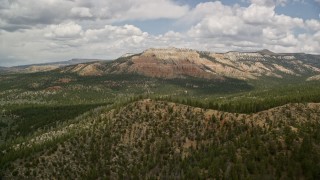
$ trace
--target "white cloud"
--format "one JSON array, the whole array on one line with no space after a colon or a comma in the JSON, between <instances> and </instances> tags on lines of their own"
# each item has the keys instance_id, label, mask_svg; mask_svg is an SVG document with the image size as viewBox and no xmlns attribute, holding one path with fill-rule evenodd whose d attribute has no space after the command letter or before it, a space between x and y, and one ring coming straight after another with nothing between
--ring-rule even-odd
<instances>
[{"instance_id":1,"label":"white cloud","mask_svg":"<svg viewBox=\"0 0 320 180\"><path fill-rule=\"evenodd\" d=\"M270 6L268 7L278 5L285 6L288 1L289 0L251 0L251 3L254 4L264 6Z\"/></svg>"},{"instance_id":2,"label":"white cloud","mask_svg":"<svg viewBox=\"0 0 320 180\"><path fill-rule=\"evenodd\" d=\"M204 19L190 30L189 33L191 36L207 38L211 38L225 36L234 36L239 34L244 24L238 22L239 19L235 16L229 16L219 17L213 16Z\"/></svg>"},{"instance_id":3,"label":"white cloud","mask_svg":"<svg viewBox=\"0 0 320 180\"><path fill-rule=\"evenodd\" d=\"M143 20L164 18L173 19L179 18L188 12L189 7L185 5L179 5L170 0L117 0L117 2L110 0L40 0L42 1L34 0L16 0L14 1L0 0L1 7L0 16L1 22L6 22L0 24L0 28L13 31L23 28L31 28L35 25L51 24L56 23L60 23L67 21L85 20L89 18L93 20L102 19L106 20L109 22L117 22L129 20Z\"/></svg>"},{"instance_id":4,"label":"white cloud","mask_svg":"<svg viewBox=\"0 0 320 180\"><path fill-rule=\"evenodd\" d=\"M223 5L220 1L216 1L214 2L210 2L200 3L193 9L188 12L185 16L181 18L179 25L186 24L193 24L198 22L207 17L215 16L218 17L222 17L231 15L234 13L235 9L234 7L228 6Z\"/></svg>"},{"instance_id":5,"label":"white cloud","mask_svg":"<svg viewBox=\"0 0 320 180\"><path fill-rule=\"evenodd\" d=\"M306 20L307 29L308 28L311 30L316 31L320 30L320 21L319 20L311 19L310 20Z\"/></svg>"},{"instance_id":6,"label":"white cloud","mask_svg":"<svg viewBox=\"0 0 320 180\"><path fill-rule=\"evenodd\" d=\"M189 9L189 7L185 5L180 5L176 4L171 0L119 0L115 3L114 1L110 0L95 0L88 1L82 0L78 0L80 4L84 4L90 7L92 11L93 16L97 18L109 20L111 22L123 21L128 20L144 20L164 18L175 19L180 17L187 13Z\"/></svg>"},{"instance_id":7,"label":"white cloud","mask_svg":"<svg viewBox=\"0 0 320 180\"><path fill-rule=\"evenodd\" d=\"M66 17L68 17L68 13L74 3L72 1L56 0L44 0L40 1L36 0L27 0L29 1L21 0L16 0L14 1L8 1L3 7L0 12L0 16L2 20L6 22L9 26L16 25L17 29L21 26L25 25L31 27L37 24L50 24L55 22L60 21ZM5 0L1 0L0 4Z\"/></svg>"},{"instance_id":8,"label":"white cloud","mask_svg":"<svg viewBox=\"0 0 320 180\"><path fill-rule=\"evenodd\" d=\"M69 23L64 23L56 25L51 25L47 27L47 28L49 32L45 34L45 37L52 38L73 38L80 37L83 32L81 26L73 22L67 22Z\"/></svg>"},{"instance_id":9,"label":"white cloud","mask_svg":"<svg viewBox=\"0 0 320 180\"><path fill-rule=\"evenodd\" d=\"M274 6L268 7L255 4L252 4L242 12L240 11L242 18L245 22L255 24L263 24L270 23L275 14L274 10Z\"/></svg>"},{"instance_id":10,"label":"white cloud","mask_svg":"<svg viewBox=\"0 0 320 180\"><path fill-rule=\"evenodd\" d=\"M300 18L294 18L289 16L283 15L275 15L272 19L272 25L278 28L279 29L287 29L299 28L303 28L305 26L304 21Z\"/></svg>"},{"instance_id":11,"label":"white cloud","mask_svg":"<svg viewBox=\"0 0 320 180\"><path fill-rule=\"evenodd\" d=\"M17 62L17 64L36 63L47 61L65 60L77 57L88 58L115 58L127 52L140 52L147 48L154 47L166 47L171 46L222 52L233 50L252 51L266 48L276 52L295 52L320 53L320 23L318 19L312 19L304 20L300 18L295 18L285 15L277 14L275 10L276 6L287 1L255 0L246 8L239 5L225 5L219 1L202 3L191 9L187 6L177 4L170 0L120 0L116 2L109 0L67 0L44 0L40 1L32 0L18 0L12 1L0 0L0 65ZM134 25L118 25L126 21L134 20L142 22L146 19L168 18L176 20L179 31L167 30L169 31L158 35L145 31Z\"/></svg>"},{"instance_id":12,"label":"white cloud","mask_svg":"<svg viewBox=\"0 0 320 180\"><path fill-rule=\"evenodd\" d=\"M143 2L139 3L138 3L133 6L124 14L123 18L128 19L143 19L141 20L147 19L168 18L179 18L186 14L187 13L189 8L186 6L179 6L167 0L159 0L155 1L151 0L144 0Z\"/></svg>"},{"instance_id":13,"label":"white cloud","mask_svg":"<svg viewBox=\"0 0 320 180\"><path fill-rule=\"evenodd\" d=\"M301 52L315 52L319 53L320 46L319 39L317 39L317 34L313 35L305 34L301 34L297 36L299 37L298 38L299 42L303 42L304 43L299 43L299 48Z\"/></svg>"},{"instance_id":14,"label":"white cloud","mask_svg":"<svg viewBox=\"0 0 320 180\"><path fill-rule=\"evenodd\" d=\"M163 35L164 38L173 39L180 39L184 37L181 33L172 31L169 31Z\"/></svg>"},{"instance_id":15,"label":"white cloud","mask_svg":"<svg viewBox=\"0 0 320 180\"><path fill-rule=\"evenodd\" d=\"M88 29L85 33L84 35L86 40L91 41L103 41L121 38L125 37L138 36L146 36L149 34L145 32L143 32L138 28L132 25L116 26L106 25L104 28L100 29Z\"/></svg>"},{"instance_id":16,"label":"white cloud","mask_svg":"<svg viewBox=\"0 0 320 180\"><path fill-rule=\"evenodd\" d=\"M276 2L273 0L251 0L251 3L255 5L264 6L271 6L271 7L275 5Z\"/></svg>"},{"instance_id":17,"label":"white cloud","mask_svg":"<svg viewBox=\"0 0 320 180\"><path fill-rule=\"evenodd\" d=\"M262 30L263 32L263 37L267 38L265 39L273 40L277 40L285 37L285 33L284 35L283 33L278 31L278 30L274 28L267 27Z\"/></svg>"},{"instance_id":18,"label":"white cloud","mask_svg":"<svg viewBox=\"0 0 320 180\"><path fill-rule=\"evenodd\" d=\"M143 45L148 38L155 39L147 33L142 31L138 28L132 25L116 26L106 25L105 27L97 29L88 29L84 30L80 25L73 22L69 22L55 25L51 25L40 29L29 29L21 31L10 32L4 31L0 31L0 36L1 40L0 47L0 53L2 56L0 63L4 64L3 60L11 61L12 65L14 60L19 64L36 63L52 61L65 60L77 57L82 58L86 57L91 58L115 58L128 51L137 52L141 51L151 44ZM3 42L10 42L10 46Z\"/></svg>"},{"instance_id":19,"label":"white cloud","mask_svg":"<svg viewBox=\"0 0 320 180\"><path fill-rule=\"evenodd\" d=\"M71 16L75 17L86 18L86 17L89 18L94 16L91 13L89 8L83 7L73 7L71 10Z\"/></svg>"},{"instance_id":20,"label":"white cloud","mask_svg":"<svg viewBox=\"0 0 320 180\"><path fill-rule=\"evenodd\" d=\"M319 22L315 20L309 20L305 21L300 18L294 18L289 16L276 14L275 9L275 1L253 0L251 5L247 7L234 6L232 7L215 2L216 3L204 3L190 11L192 12L184 18L187 19L198 19L198 22L193 25L188 32L188 35L192 38L197 38L197 41L202 41L202 47L211 47L215 49L219 49L224 46L215 47L209 44L224 44L225 49L230 50L256 50L259 48L268 48L276 52L303 51L310 53L320 53L319 43L314 42L311 37L315 40L314 34L310 33L306 35L309 38L298 38L299 34L297 29L309 31L314 31L319 30ZM228 10L226 14L222 14L215 12L215 9L224 9ZM310 46L307 45L301 42L305 42L310 44ZM202 12L203 8L206 10Z\"/></svg>"}]
</instances>

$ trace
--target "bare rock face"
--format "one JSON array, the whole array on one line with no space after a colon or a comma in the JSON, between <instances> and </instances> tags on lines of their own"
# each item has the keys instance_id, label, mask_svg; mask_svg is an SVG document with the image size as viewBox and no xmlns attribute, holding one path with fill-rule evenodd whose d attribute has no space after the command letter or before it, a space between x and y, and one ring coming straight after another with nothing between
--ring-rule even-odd
<instances>
[{"instance_id":1,"label":"bare rock face","mask_svg":"<svg viewBox=\"0 0 320 180\"><path fill-rule=\"evenodd\" d=\"M51 65L43 66L37 65L39 66L35 65L33 66L31 66L25 69L26 72L31 72L29 73L36 72L41 72L54 70L60 67L57 65Z\"/></svg>"},{"instance_id":2,"label":"bare rock face","mask_svg":"<svg viewBox=\"0 0 320 180\"><path fill-rule=\"evenodd\" d=\"M307 81L320 81L320 74L318 75L312 76L308 78L307 77Z\"/></svg>"},{"instance_id":3,"label":"bare rock face","mask_svg":"<svg viewBox=\"0 0 320 180\"><path fill-rule=\"evenodd\" d=\"M284 76L301 76L305 73L320 73L320 65L318 64L307 62L309 57L302 59L291 54L277 54L267 50L264 50L256 52L235 52L219 53L203 52L187 49L170 48L160 49L152 49L147 50L140 54L123 57L122 59L114 62L108 72L111 73L134 73L152 77L166 78L171 79L171 78L194 77L212 79L214 78L223 79L222 77L227 77L245 80L252 79L257 79L263 76L281 78ZM318 58L320 62L319 56L313 56L310 58Z\"/></svg>"},{"instance_id":4,"label":"bare rock face","mask_svg":"<svg viewBox=\"0 0 320 180\"><path fill-rule=\"evenodd\" d=\"M197 52L192 50L168 49L149 49L143 53L140 57L136 56L132 58L133 65L130 70L134 72L142 72L142 74L154 77L174 78L186 76L205 78L212 78L217 77L216 73L212 72L209 68L206 67L207 59L201 58Z\"/></svg>"},{"instance_id":5,"label":"bare rock face","mask_svg":"<svg viewBox=\"0 0 320 180\"><path fill-rule=\"evenodd\" d=\"M85 64L78 64L73 66L69 66L62 69L61 71L62 73L69 72L76 73L81 76L100 76L105 72L102 70L104 67L101 63L97 62L93 63Z\"/></svg>"},{"instance_id":6,"label":"bare rock face","mask_svg":"<svg viewBox=\"0 0 320 180\"><path fill-rule=\"evenodd\" d=\"M109 73L114 74L138 74L150 77L154 77L167 79L193 77L209 79L215 79L222 80L226 77L244 80L257 79L264 77L282 78L287 76L298 77L302 76L309 77L316 75L320 73L320 56L316 55L301 54L279 54L266 50L255 52L231 52L223 53L203 52L189 49L167 48L158 49L152 48L146 50L140 54L127 54L108 64L100 62L81 64L66 67L61 71L76 73L82 76L98 76Z\"/></svg>"},{"instance_id":7,"label":"bare rock face","mask_svg":"<svg viewBox=\"0 0 320 180\"><path fill-rule=\"evenodd\" d=\"M167 78L167 79L176 78L188 77L211 78L221 78L216 73L210 70L205 64L211 62L205 58L201 58L198 52L194 50L171 48L167 49L149 49L145 51L140 55L136 55L131 57L128 61L124 62L116 63L113 65L114 71L111 73L123 73L123 72L140 74L152 77Z\"/></svg>"},{"instance_id":8,"label":"bare rock face","mask_svg":"<svg viewBox=\"0 0 320 180\"><path fill-rule=\"evenodd\" d=\"M313 64L309 64L309 62L303 62L294 56L285 54L278 54L270 52L271 51L263 50L265 51L244 53L240 52L216 53L210 53L209 56L213 58L216 62L213 63L214 71L220 74L230 77L241 79L256 79L262 76L267 76L271 77L282 78L284 75L299 76L306 72L318 73L320 69Z\"/></svg>"}]
</instances>

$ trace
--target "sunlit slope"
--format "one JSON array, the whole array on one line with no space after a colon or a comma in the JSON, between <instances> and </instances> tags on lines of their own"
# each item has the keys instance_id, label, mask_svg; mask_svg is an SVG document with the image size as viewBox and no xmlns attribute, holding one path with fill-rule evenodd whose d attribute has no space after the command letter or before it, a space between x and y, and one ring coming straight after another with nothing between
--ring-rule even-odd
<instances>
[{"instance_id":1,"label":"sunlit slope","mask_svg":"<svg viewBox=\"0 0 320 180\"><path fill-rule=\"evenodd\" d=\"M73 123L14 145L6 153L13 155L15 153L22 155L10 164L5 166L4 175L8 178L37 178L44 179L52 177L61 178L93 178L102 177L114 179L127 177L136 178L193 178L197 177L206 178L291 178L295 177L304 178L317 178L319 174L320 114L320 105L316 103L298 104L289 104L250 115L225 112L207 109L202 109L168 102L148 100L148 99L127 104L112 110L105 108L97 109L78 119ZM32 152L34 148L35 153L29 154L25 152Z\"/></svg>"}]
</instances>

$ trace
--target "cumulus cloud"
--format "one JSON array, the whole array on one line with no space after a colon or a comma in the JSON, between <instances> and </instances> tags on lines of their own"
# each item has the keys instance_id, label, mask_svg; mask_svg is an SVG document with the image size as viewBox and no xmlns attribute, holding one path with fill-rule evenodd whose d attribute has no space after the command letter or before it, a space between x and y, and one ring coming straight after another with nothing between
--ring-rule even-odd
<instances>
[{"instance_id":1,"label":"cumulus cloud","mask_svg":"<svg viewBox=\"0 0 320 180\"><path fill-rule=\"evenodd\" d=\"M229 16L229 15L233 14L236 9L236 8L229 6L227 6L223 5L220 1L216 1L214 2L210 2L200 3L193 9L188 12L185 16L181 18L180 23L181 24L192 24L200 21L205 18L210 16L210 17L214 16L219 17Z\"/></svg>"},{"instance_id":2,"label":"cumulus cloud","mask_svg":"<svg viewBox=\"0 0 320 180\"><path fill-rule=\"evenodd\" d=\"M251 0L251 3L254 4L262 6L266 6L270 7L278 5L285 6L288 1L289 0Z\"/></svg>"},{"instance_id":3,"label":"cumulus cloud","mask_svg":"<svg viewBox=\"0 0 320 180\"><path fill-rule=\"evenodd\" d=\"M57 22L62 20L69 15L67 15L71 6L73 5L72 1L56 0L45 0L41 1L35 0L27 0L29 1L21 0L12 1L4 0L0 0L0 4L4 3L0 12L0 19L5 22L6 22L7 26L14 27L18 30L20 27L31 28L35 25L40 24L49 24Z\"/></svg>"},{"instance_id":4,"label":"cumulus cloud","mask_svg":"<svg viewBox=\"0 0 320 180\"><path fill-rule=\"evenodd\" d=\"M85 7L74 7L72 8L71 9L71 16L73 17L86 18L90 18L94 16L91 13L89 8Z\"/></svg>"},{"instance_id":5,"label":"cumulus cloud","mask_svg":"<svg viewBox=\"0 0 320 180\"><path fill-rule=\"evenodd\" d=\"M276 2L273 0L251 0L251 3L255 5L263 6L267 6L271 7L275 5Z\"/></svg>"},{"instance_id":6,"label":"cumulus cloud","mask_svg":"<svg viewBox=\"0 0 320 180\"><path fill-rule=\"evenodd\" d=\"M172 1L163 0L151 1L153 0L145 0L139 3L138 3L131 7L123 17L123 18L128 19L132 18L137 19L143 19L141 20L148 19L156 19L161 17L162 18L178 18L186 14L188 10L188 6L178 6L171 2Z\"/></svg>"},{"instance_id":7,"label":"cumulus cloud","mask_svg":"<svg viewBox=\"0 0 320 180\"><path fill-rule=\"evenodd\" d=\"M12 1L4 0L0 0L1 7L0 16L0 28L7 30L17 30L23 28L31 28L35 25L61 23L67 20L76 21L74 20L99 19L104 19L110 22L116 22L130 20L143 20L165 18L173 19L181 17L188 12L189 7L185 5L179 5L170 0L118 0L115 2L112 0L40 0L42 1L34 0L18 0Z\"/></svg>"},{"instance_id":8,"label":"cumulus cloud","mask_svg":"<svg viewBox=\"0 0 320 180\"><path fill-rule=\"evenodd\" d=\"M249 7L239 13L242 17L242 18L246 23L257 24L263 24L270 23L275 14L274 10L274 6L268 7L255 4L251 4Z\"/></svg>"},{"instance_id":9,"label":"cumulus cloud","mask_svg":"<svg viewBox=\"0 0 320 180\"><path fill-rule=\"evenodd\" d=\"M314 33L306 33L306 35L299 38L299 34L297 30L312 31L320 30L318 20L304 20L300 18L295 18L284 15L280 15L275 12L275 7L276 1L260 0L252 0L252 4L247 7L233 6L233 7L222 4L218 2L211 3L213 2L204 3L191 10L190 16L196 16L189 19L196 19L200 17L198 22L193 25L188 32L189 37L198 38L198 41L203 41L203 44L209 43L214 44L219 44L224 43L226 49L239 50L255 50L258 48L267 48L277 52L289 52L302 51L312 53L319 53L320 48L319 43L313 39ZM225 9L227 13L223 14L217 13L215 9ZM308 42L311 46L308 47L302 43L300 42ZM202 12L203 7L210 8ZM184 17L188 19L189 17Z\"/></svg>"},{"instance_id":10,"label":"cumulus cloud","mask_svg":"<svg viewBox=\"0 0 320 180\"><path fill-rule=\"evenodd\" d=\"M92 29L84 29L78 24L74 22L69 22L55 25L49 25L40 29L29 29L14 32L0 31L0 36L3 42L10 42L10 47L3 43L0 44L1 63L5 64L9 61L14 61L18 64L37 63L70 59L76 57L90 57L106 59L107 58L114 58L125 52L133 49L137 52L143 48L139 48L150 36L147 32L143 32L138 28L132 25L115 26L107 25L102 28ZM143 47L146 48L147 44Z\"/></svg>"},{"instance_id":11,"label":"cumulus cloud","mask_svg":"<svg viewBox=\"0 0 320 180\"><path fill-rule=\"evenodd\" d=\"M309 20L307 20L306 23L307 28L311 30L316 31L320 30L320 21L319 20L311 19Z\"/></svg>"},{"instance_id":12,"label":"cumulus cloud","mask_svg":"<svg viewBox=\"0 0 320 180\"><path fill-rule=\"evenodd\" d=\"M45 37L52 38L75 38L81 36L82 32L83 34L82 28L81 26L73 22L67 22L69 23L64 23L56 25L51 25L47 27L47 28L49 32L44 35Z\"/></svg>"},{"instance_id":13,"label":"cumulus cloud","mask_svg":"<svg viewBox=\"0 0 320 180\"><path fill-rule=\"evenodd\" d=\"M233 50L246 51L252 51L266 48L276 52L295 52L320 53L320 24L319 19L304 19L276 13L276 6L288 4L287 0L249 0L250 4L246 6L234 5L226 5L219 1L198 3L193 9L186 5L181 5L171 0L120 0L116 2L109 0L44 0L40 1L34 0L17 0L13 1L5 0L0 0L0 65L12 65L64 60L74 58L91 58L112 59L128 52L138 53L149 47L166 47L170 46L222 52ZM181 29L174 31L170 29L164 33L156 35L132 24L137 21L142 23L146 20L154 20L160 18L171 19ZM128 24L123 25L126 21Z\"/></svg>"},{"instance_id":14,"label":"cumulus cloud","mask_svg":"<svg viewBox=\"0 0 320 180\"><path fill-rule=\"evenodd\" d=\"M213 17L208 17L204 19L199 23L195 26L193 26L189 32L190 35L193 36L207 38L212 38L224 36L235 36L239 34L242 28L243 24L238 23L238 18L234 16L225 16L221 17L211 16Z\"/></svg>"}]
</instances>

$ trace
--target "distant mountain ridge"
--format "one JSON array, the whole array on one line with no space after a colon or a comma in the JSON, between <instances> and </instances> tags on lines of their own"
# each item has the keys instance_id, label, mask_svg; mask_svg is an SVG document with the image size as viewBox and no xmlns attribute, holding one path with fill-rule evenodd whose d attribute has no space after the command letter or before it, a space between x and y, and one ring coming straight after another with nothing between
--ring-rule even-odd
<instances>
[{"instance_id":1,"label":"distant mountain ridge","mask_svg":"<svg viewBox=\"0 0 320 180\"><path fill-rule=\"evenodd\" d=\"M22 73L26 73L39 72L49 71L53 70L66 66L73 65L81 63L88 63L101 61L105 61L107 60L97 59L85 59L75 58L70 60L57 62L52 62L36 64L23 65L19 66L5 67L0 67L0 72Z\"/></svg>"},{"instance_id":2,"label":"distant mountain ridge","mask_svg":"<svg viewBox=\"0 0 320 180\"><path fill-rule=\"evenodd\" d=\"M9 68L0 66L0 70L5 70Z\"/></svg>"},{"instance_id":3,"label":"distant mountain ridge","mask_svg":"<svg viewBox=\"0 0 320 180\"><path fill-rule=\"evenodd\" d=\"M232 51L224 53L218 53L206 51L199 51L191 49L183 49L171 47L172 48L151 48L137 54L127 53L113 61L106 61L98 59L73 59L68 61L12 67L10 68L0 68L1 72L34 72L56 70L62 73L75 73L82 76L99 76L107 74L137 74L151 77L168 79L194 77L199 78L222 80L226 78L232 78L244 80L251 80L258 79L263 77L280 78L292 77L293 78L299 77L309 81L317 80L320 78L316 78L320 73L320 55L316 55L301 53L275 53L266 49L254 52L242 52Z\"/></svg>"},{"instance_id":4,"label":"distant mountain ridge","mask_svg":"<svg viewBox=\"0 0 320 180\"><path fill-rule=\"evenodd\" d=\"M78 65L69 66L66 68L62 68L61 72L68 72L77 73L81 75L125 74L138 74L150 77L164 78L167 79L193 77L211 79L224 79L225 77L245 80L258 79L262 77L283 78L288 76L293 77L312 77L320 74L320 55L315 55L300 53L275 53L265 49L257 52L236 52L218 53L188 49L168 48L164 48L158 49L154 48L150 48L139 54L127 54L109 63L90 63L85 65L81 65L81 69ZM89 68L92 72L88 73ZM81 72L86 69L85 73ZM91 66L88 68L85 66ZM98 72L97 74L93 72Z\"/></svg>"},{"instance_id":5,"label":"distant mountain ridge","mask_svg":"<svg viewBox=\"0 0 320 180\"><path fill-rule=\"evenodd\" d=\"M273 55L277 54L267 49L262 49L264 50L257 51L258 53L268 55Z\"/></svg>"}]
</instances>

